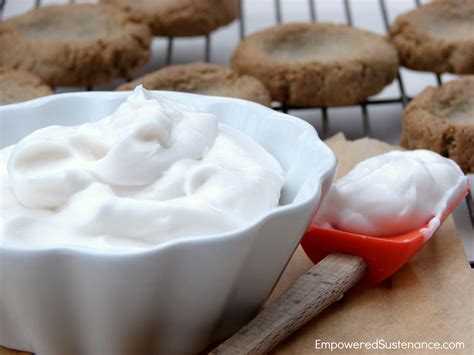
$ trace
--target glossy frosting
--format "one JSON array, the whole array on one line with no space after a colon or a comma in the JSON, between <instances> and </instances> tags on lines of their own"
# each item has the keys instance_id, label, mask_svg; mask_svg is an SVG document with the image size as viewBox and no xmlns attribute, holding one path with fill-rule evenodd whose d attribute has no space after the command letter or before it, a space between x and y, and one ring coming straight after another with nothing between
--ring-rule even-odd
<instances>
[{"instance_id":1,"label":"glossy frosting","mask_svg":"<svg viewBox=\"0 0 474 355\"><path fill-rule=\"evenodd\" d=\"M224 124L219 123L213 114L200 112L147 91L139 86L112 115L97 122L72 127L52 126L35 131L15 145L2 150L0 162L0 195L0 241L20 245L38 245L42 246L75 245L96 248L141 248L176 238L209 235L231 231L245 226L272 209L278 207L281 189L285 182L284 172L279 164L266 150L250 137Z\"/></svg>"}]
</instances>

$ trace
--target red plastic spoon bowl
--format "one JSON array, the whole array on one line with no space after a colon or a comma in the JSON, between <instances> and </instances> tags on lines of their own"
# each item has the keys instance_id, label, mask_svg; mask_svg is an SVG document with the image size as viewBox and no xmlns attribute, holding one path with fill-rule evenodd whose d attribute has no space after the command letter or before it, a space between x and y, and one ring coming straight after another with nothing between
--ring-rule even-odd
<instances>
[{"instance_id":1,"label":"red plastic spoon bowl","mask_svg":"<svg viewBox=\"0 0 474 355\"><path fill-rule=\"evenodd\" d=\"M347 232L318 226L313 220L302 239L301 244L305 252L312 261L316 264L329 254L336 253L340 253L354 255L362 257L367 265L367 273L360 282L364 285L373 285L386 279L392 275L410 260L423 246L432 236L439 226L429 227L429 223L420 229L399 235L384 237L374 237ZM469 183L467 183L463 191L440 216L441 225L468 193L469 189Z\"/></svg>"}]
</instances>

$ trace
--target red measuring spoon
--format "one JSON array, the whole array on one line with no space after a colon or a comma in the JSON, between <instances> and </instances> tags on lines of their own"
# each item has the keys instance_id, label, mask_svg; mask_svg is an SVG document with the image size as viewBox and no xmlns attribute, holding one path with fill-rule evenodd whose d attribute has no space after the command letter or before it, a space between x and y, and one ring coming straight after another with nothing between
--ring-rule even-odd
<instances>
[{"instance_id":1,"label":"red measuring spoon","mask_svg":"<svg viewBox=\"0 0 474 355\"><path fill-rule=\"evenodd\" d=\"M391 276L411 259L433 235L438 228L464 198L469 190L469 182L459 196L457 196L440 217L440 223L435 225L430 221L422 228L403 234L385 237L372 237L319 226L313 220L302 239L301 244L308 257L316 264L329 254L340 253L359 256L363 258L367 266L367 272L361 281L362 285L372 285L380 282Z\"/></svg>"}]
</instances>

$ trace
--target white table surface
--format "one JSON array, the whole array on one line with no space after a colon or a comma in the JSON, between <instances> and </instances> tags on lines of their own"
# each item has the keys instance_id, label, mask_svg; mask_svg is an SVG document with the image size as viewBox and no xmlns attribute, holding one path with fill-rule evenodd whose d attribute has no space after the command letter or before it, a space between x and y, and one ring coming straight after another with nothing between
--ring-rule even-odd
<instances>
[{"instance_id":1,"label":"white table surface","mask_svg":"<svg viewBox=\"0 0 474 355\"><path fill-rule=\"evenodd\" d=\"M398 103L368 106L372 137L397 145L400 140L402 105ZM275 0L243 0L243 14L246 34L274 25L276 21ZM328 109L329 119L329 136L342 130L349 139L356 139L364 136L360 106ZM349 0L354 26L382 34L386 33L379 0ZM224 66L228 66L232 52L239 40L239 25L237 21L232 24L216 31L211 36L211 54L210 61ZM175 38L173 44L172 63L177 64L205 60L205 41L203 37L196 38ZM316 8L317 21L324 22L346 23L346 19L343 0L313 0ZM282 23L293 22L310 21L310 13L309 0L281 0ZM430 73L417 72L402 68L400 72L408 96L412 97L429 85L436 85L436 77ZM466 252L470 261L474 262L474 233L467 214L467 206L463 203L453 215L464 243ZM152 57L148 64L138 72L137 76L161 67L165 64L166 51L168 41L164 38L155 38L152 45L153 51ZM4 9L4 18L20 14L34 7L35 0L7 0ZM385 0L390 23L399 14L415 7L415 0ZM320 132L322 125L321 110L316 109L290 111L289 113L307 120ZM376 98L400 98L399 84L395 81L381 92ZM67 3L69 0L42 0L41 5ZM94 90L110 90L121 82L117 81L112 84L94 88ZM84 90L84 88L58 88L57 91L69 91ZM454 79L454 75L442 75L442 82ZM96 2L94 1L76 0L76 2ZM471 175L471 186L474 186L474 179Z\"/></svg>"}]
</instances>

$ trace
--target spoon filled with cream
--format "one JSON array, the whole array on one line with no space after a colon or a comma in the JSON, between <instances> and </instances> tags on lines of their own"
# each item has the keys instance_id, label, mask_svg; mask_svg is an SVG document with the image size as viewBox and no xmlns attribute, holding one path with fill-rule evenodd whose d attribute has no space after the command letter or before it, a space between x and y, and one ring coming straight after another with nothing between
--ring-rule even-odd
<instances>
[{"instance_id":1,"label":"spoon filled with cream","mask_svg":"<svg viewBox=\"0 0 474 355\"><path fill-rule=\"evenodd\" d=\"M466 187L467 179L460 168L454 161L429 150L417 150L413 151L394 151L370 158L359 163L346 175L341 178L331 187L318 212L316 219L317 225L355 233L378 237L402 234L422 227L432 219L438 220L431 222L439 224L440 215Z\"/></svg>"}]
</instances>

